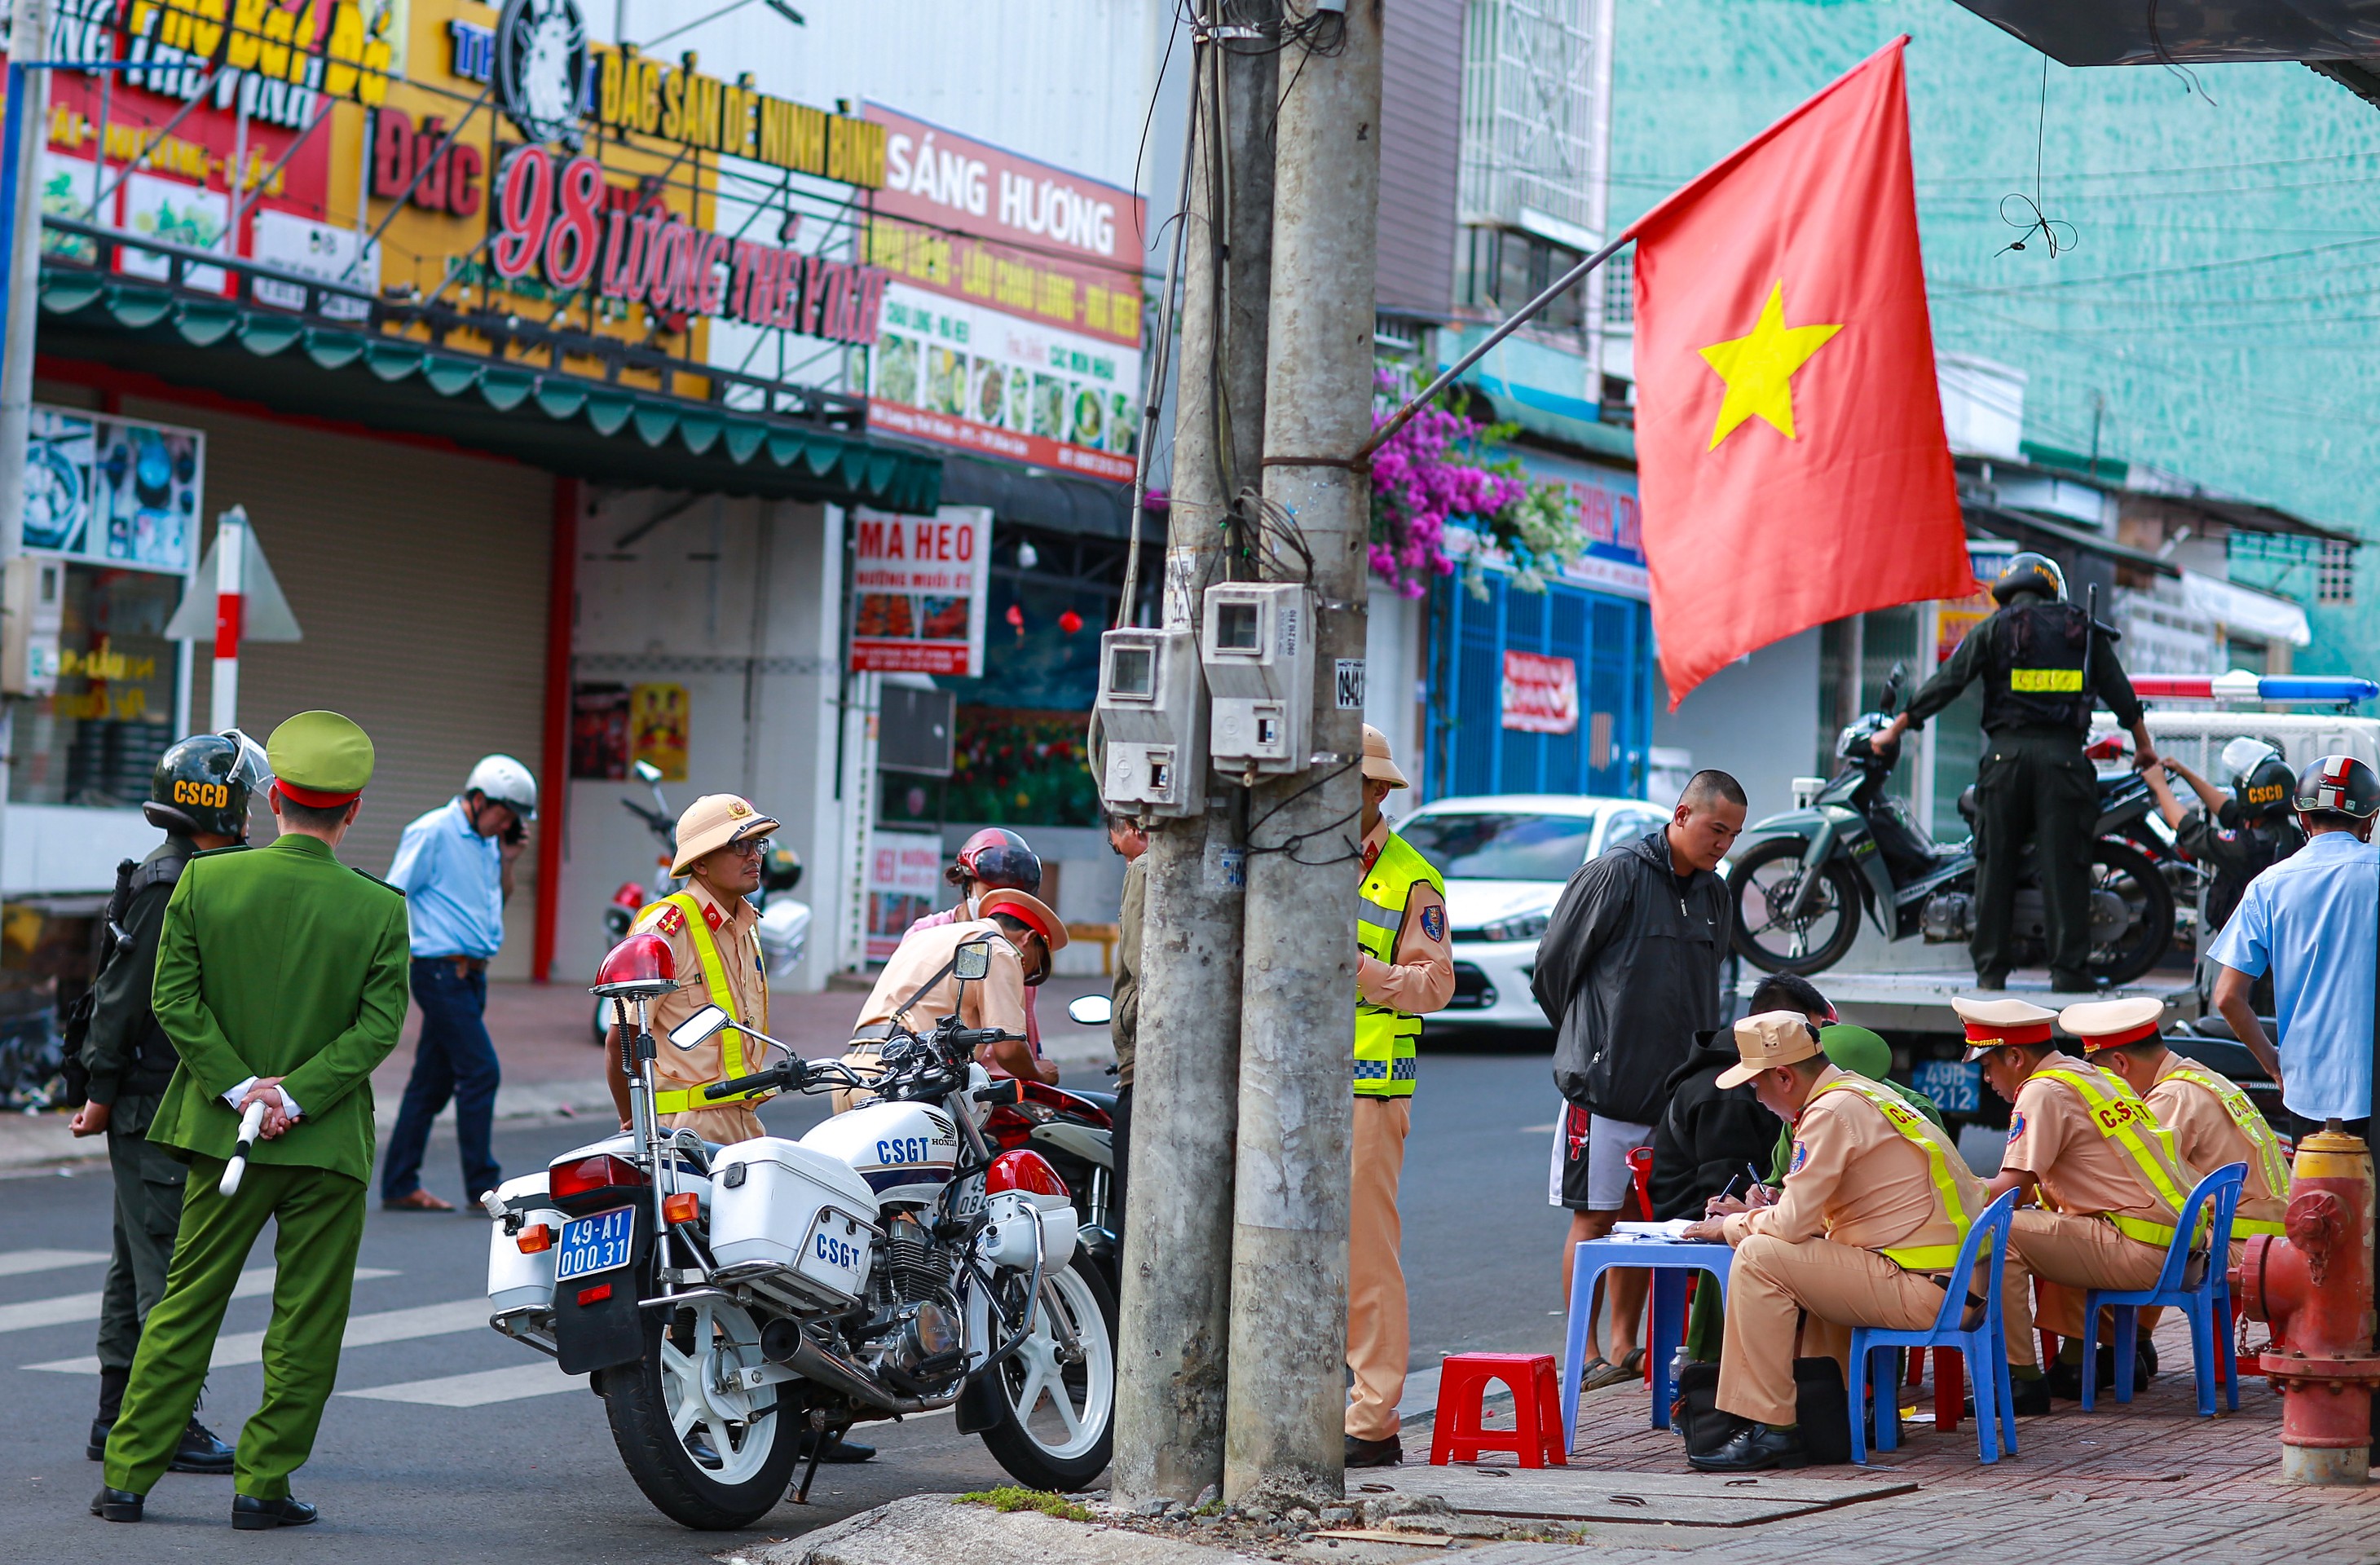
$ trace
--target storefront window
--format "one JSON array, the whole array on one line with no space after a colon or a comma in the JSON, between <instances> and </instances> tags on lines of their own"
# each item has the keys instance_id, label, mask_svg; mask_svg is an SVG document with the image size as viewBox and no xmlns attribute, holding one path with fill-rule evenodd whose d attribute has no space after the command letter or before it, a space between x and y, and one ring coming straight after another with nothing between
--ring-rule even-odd
<instances>
[{"instance_id":1,"label":"storefront window","mask_svg":"<svg viewBox=\"0 0 2380 1565\"><path fill-rule=\"evenodd\" d=\"M175 737L180 645L164 637L164 628L184 591L184 577L152 572L69 562L67 570L60 637L60 675L55 695L26 703L17 710L9 773L11 802L114 807L136 806L146 797L155 761Z\"/></svg>"}]
</instances>

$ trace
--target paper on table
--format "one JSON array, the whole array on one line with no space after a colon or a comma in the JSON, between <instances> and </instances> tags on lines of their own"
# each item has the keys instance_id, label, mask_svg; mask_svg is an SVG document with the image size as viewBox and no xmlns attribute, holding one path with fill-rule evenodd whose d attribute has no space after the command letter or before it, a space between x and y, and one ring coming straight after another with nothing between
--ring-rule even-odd
<instances>
[{"instance_id":1,"label":"paper on table","mask_svg":"<svg viewBox=\"0 0 2380 1565\"><path fill-rule=\"evenodd\" d=\"M1654 1222L1637 1222L1622 1221L1614 1224L1613 1234L1618 1237L1639 1240L1680 1241L1684 1238L1686 1231L1692 1224L1692 1219L1682 1219Z\"/></svg>"}]
</instances>

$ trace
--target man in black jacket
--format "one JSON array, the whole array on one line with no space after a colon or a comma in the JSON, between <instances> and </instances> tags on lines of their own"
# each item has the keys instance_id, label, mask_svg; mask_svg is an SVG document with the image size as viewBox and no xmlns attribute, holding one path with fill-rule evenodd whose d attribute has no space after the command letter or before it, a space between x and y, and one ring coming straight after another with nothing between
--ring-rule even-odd
<instances>
[{"instance_id":1,"label":"man in black jacket","mask_svg":"<svg viewBox=\"0 0 2380 1565\"><path fill-rule=\"evenodd\" d=\"M1575 1244L1608 1233L1629 1205L1628 1152L1650 1142L1652 1124L1661 1117L1669 1075L1686 1060L1695 1034L1719 1025L1718 973L1731 936L1731 911L1725 881L1714 872L1743 828L1748 801L1740 784L1725 772L1706 770L1692 776L1665 828L1605 854L1573 873L1540 941L1532 993L1557 1034L1554 1076L1565 1106L1555 1131L1551 1201L1573 1213L1561 1267L1567 1304ZM1586 1387L1623 1378L1642 1364L1635 1341L1647 1282L1643 1270L1614 1271L1611 1354L1587 1366Z\"/></svg>"}]
</instances>

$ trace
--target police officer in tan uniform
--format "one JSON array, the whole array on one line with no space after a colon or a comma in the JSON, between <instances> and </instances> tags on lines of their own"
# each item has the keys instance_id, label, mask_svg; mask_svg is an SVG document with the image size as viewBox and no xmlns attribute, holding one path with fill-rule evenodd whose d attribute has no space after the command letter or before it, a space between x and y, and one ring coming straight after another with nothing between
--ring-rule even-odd
<instances>
[{"instance_id":1,"label":"police officer in tan uniform","mask_svg":"<svg viewBox=\"0 0 2380 1565\"><path fill-rule=\"evenodd\" d=\"M758 940L759 914L747 896L759 888L770 836L780 825L738 795L720 794L700 796L683 812L677 824L672 874L686 878L685 889L645 907L632 928L663 937L674 959L680 987L652 1002L650 1023L657 1040L706 1004L718 1003L734 1020L770 1032L766 964ZM765 1134L755 1110L769 1092L713 1103L701 1096L705 1086L761 1069L766 1050L730 1026L689 1050L662 1047L654 1062L656 1080L655 1111L668 1128L690 1130L704 1140L723 1145ZM617 1070L606 1072L624 1130L629 1122L627 1077Z\"/></svg>"},{"instance_id":2,"label":"police officer in tan uniform","mask_svg":"<svg viewBox=\"0 0 2380 1565\"><path fill-rule=\"evenodd\" d=\"M2070 1005L2059 1013L2059 1025L2082 1041L2086 1059L2120 1077L2144 1100L2161 1130L2170 1133L2178 1159L2199 1178L2237 1162L2247 1169L2232 1229L2231 1258L2243 1257L2247 1236L2283 1234L2283 1218L2289 1197L2289 1165L2274 1131L2239 1086L2207 1066L2170 1051L2160 1036L2163 1004L2152 997L2139 997Z\"/></svg>"},{"instance_id":3,"label":"police officer in tan uniform","mask_svg":"<svg viewBox=\"0 0 2380 1565\"><path fill-rule=\"evenodd\" d=\"M1951 1002L1966 1027L1969 1060L1982 1060L1985 1082L2014 1106L2001 1171L1985 1187L1988 1200L2012 1188L2035 1191L2046 1207L2015 1211L2003 1287L2003 1316L2017 1412L2046 1413L2051 1394L2079 1398L2082 1292L2087 1289L2140 1290L2155 1282L2192 1178L2143 1102L2119 1076L2058 1050L2052 1031L2057 1013L2022 1000L1980 1001L1958 998ZM2042 1280L2041 1325L2066 1341L2046 1380L2035 1359L2034 1279ZM2145 1337L2140 1341L2143 1377L2155 1369Z\"/></svg>"},{"instance_id":4,"label":"police officer in tan uniform","mask_svg":"<svg viewBox=\"0 0 2380 1565\"><path fill-rule=\"evenodd\" d=\"M943 924L913 926L880 973L854 1030L843 1062L862 1074L873 1076L882 1044L892 1034L898 1014L908 1030L923 1037L945 1015L955 1015L969 1029L997 1027L1013 1036L983 1051L986 1066L1021 1079L1054 1084L1059 1078L1058 1067L1035 1056L1026 1037L1028 989L1046 980L1054 953L1069 940L1065 927L1051 909L1026 892L1003 888L982 892L975 916ZM990 966L984 979L962 984L954 973L958 949L977 941L986 946ZM867 1096L841 1089L832 1096L836 1113L864 1104Z\"/></svg>"},{"instance_id":5,"label":"police officer in tan uniform","mask_svg":"<svg viewBox=\"0 0 2380 1565\"><path fill-rule=\"evenodd\" d=\"M1888 1089L1834 1065L1823 1053L1818 1029L1798 1012L1770 1012L1742 1019L1732 1029L1741 1062L1716 1078L1722 1088L1751 1082L1762 1103L1793 1127L1794 1144L1781 1195L1774 1205L1750 1208L1730 1197L1714 1205L1722 1214L1690 1226L1686 1238L1731 1244L1736 1252L1725 1304L1725 1342L1716 1404L1744 1425L1716 1450L1689 1458L1702 1471L1738 1472L1803 1465L1808 1457L1798 1425L1792 1368L1797 1322L1806 1311L1803 1351L1847 1358L1851 1328L1861 1325L1914 1330L1937 1318L1960 1247L1987 1199L1950 1138ZM1983 1297L1976 1280L1958 1280L1973 1300Z\"/></svg>"}]
</instances>

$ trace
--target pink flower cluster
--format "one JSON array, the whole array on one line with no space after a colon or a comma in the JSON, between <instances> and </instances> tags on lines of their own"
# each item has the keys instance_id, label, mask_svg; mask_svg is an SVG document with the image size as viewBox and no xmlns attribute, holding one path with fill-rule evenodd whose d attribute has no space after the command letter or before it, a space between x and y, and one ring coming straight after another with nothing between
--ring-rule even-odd
<instances>
[{"instance_id":1,"label":"pink flower cluster","mask_svg":"<svg viewBox=\"0 0 2380 1565\"><path fill-rule=\"evenodd\" d=\"M1459 447L1478 436L1484 426L1440 407L1422 410L1375 454L1372 459L1373 518L1368 556L1371 570L1407 598L1421 598L1431 577L1451 575L1456 567L1442 547L1445 528L1451 519L1469 517L1485 521L1522 499L1527 491L1524 479L1486 470ZM1376 415L1376 427L1387 419Z\"/></svg>"}]
</instances>

